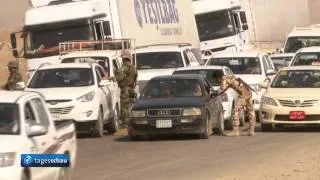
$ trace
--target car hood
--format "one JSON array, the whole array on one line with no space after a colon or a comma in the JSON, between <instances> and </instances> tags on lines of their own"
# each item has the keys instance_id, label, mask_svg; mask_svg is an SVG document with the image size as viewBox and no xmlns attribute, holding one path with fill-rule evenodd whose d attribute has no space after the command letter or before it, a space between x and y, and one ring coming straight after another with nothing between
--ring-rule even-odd
<instances>
[{"instance_id":1,"label":"car hood","mask_svg":"<svg viewBox=\"0 0 320 180\"><path fill-rule=\"evenodd\" d=\"M264 77L263 76L259 74L255 75L249 74L236 74L235 76L240 78L245 82L250 85L256 85L263 81L264 79Z\"/></svg>"},{"instance_id":2,"label":"car hood","mask_svg":"<svg viewBox=\"0 0 320 180\"><path fill-rule=\"evenodd\" d=\"M171 68L169 69L154 69L142 70L138 70L138 81L147 81L153 78L154 77L161 75L172 75L173 73L176 69L177 68Z\"/></svg>"},{"instance_id":3,"label":"car hood","mask_svg":"<svg viewBox=\"0 0 320 180\"><path fill-rule=\"evenodd\" d=\"M320 99L320 95L319 93L320 89L318 88L268 88L265 94L265 96L269 97L278 98L305 98Z\"/></svg>"},{"instance_id":4,"label":"car hood","mask_svg":"<svg viewBox=\"0 0 320 180\"><path fill-rule=\"evenodd\" d=\"M43 88L35 89L27 88L26 91L35 91L39 92L43 94L46 100L65 99L75 99L85 94L90 92L94 89L93 86L87 86L85 87L72 87L54 88Z\"/></svg>"},{"instance_id":5,"label":"car hood","mask_svg":"<svg viewBox=\"0 0 320 180\"><path fill-rule=\"evenodd\" d=\"M15 152L20 152L26 150L26 148L22 149L24 146L22 142L23 142L23 137L19 135L0 135L0 153ZM25 153L27 153L26 151Z\"/></svg>"},{"instance_id":6,"label":"car hood","mask_svg":"<svg viewBox=\"0 0 320 180\"><path fill-rule=\"evenodd\" d=\"M209 98L207 97L184 97L180 98L162 98L142 99L138 99L135 104L134 103L133 109L139 109L156 108L160 108L187 107L198 107L202 106L207 99Z\"/></svg>"}]
</instances>

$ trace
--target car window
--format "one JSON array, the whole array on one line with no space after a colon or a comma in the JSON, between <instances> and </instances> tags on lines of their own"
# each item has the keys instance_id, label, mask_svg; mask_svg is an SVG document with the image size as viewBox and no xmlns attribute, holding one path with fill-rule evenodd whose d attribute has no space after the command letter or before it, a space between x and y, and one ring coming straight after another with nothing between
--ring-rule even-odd
<instances>
[{"instance_id":1,"label":"car window","mask_svg":"<svg viewBox=\"0 0 320 180\"><path fill-rule=\"evenodd\" d=\"M37 111L35 113L39 123L40 124L46 127L49 127L50 123L49 118L47 112L45 108L46 108L40 98L35 98L30 101L32 102L34 106Z\"/></svg>"},{"instance_id":2,"label":"car window","mask_svg":"<svg viewBox=\"0 0 320 180\"><path fill-rule=\"evenodd\" d=\"M183 50L183 54L185 61L185 62L187 66L191 63L190 62L189 58L186 52L184 51Z\"/></svg>"},{"instance_id":3,"label":"car window","mask_svg":"<svg viewBox=\"0 0 320 180\"><path fill-rule=\"evenodd\" d=\"M99 67L97 65L96 67L96 71L99 72L100 77L103 78L106 76L105 71Z\"/></svg>"},{"instance_id":4,"label":"car window","mask_svg":"<svg viewBox=\"0 0 320 180\"><path fill-rule=\"evenodd\" d=\"M27 124L31 125L35 125L38 124L36 119L35 116L34 110L33 110L31 105L30 102L27 102L24 107L24 116Z\"/></svg>"},{"instance_id":5,"label":"car window","mask_svg":"<svg viewBox=\"0 0 320 180\"><path fill-rule=\"evenodd\" d=\"M264 55L262 59L261 59L263 64L263 68L265 73L267 72L268 68L267 59L266 61L265 57Z\"/></svg>"},{"instance_id":6,"label":"car window","mask_svg":"<svg viewBox=\"0 0 320 180\"><path fill-rule=\"evenodd\" d=\"M267 61L268 67L268 69L274 69L273 63L272 62L269 56L267 55L264 56L266 61Z\"/></svg>"},{"instance_id":7,"label":"car window","mask_svg":"<svg viewBox=\"0 0 320 180\"><path fill-rule=\"evenodd\" d=\"M207 66L213 65L220 66L225 66L230 68L234 74L261 74L262 70L261 69L261 62L259 58L257 57L224 57L222 58L212 58L208 60Z\"/></svg>"},{"instance_id":8,"label":"car window","mask_svg":"<svg viewBox=\"0 0 320 180\"><path fill-rule=\"evenodd\" d=\"M206 79L204 82L204 84L206 91L207 94L210 94L210 89L211 87L209 81Z\"/></svg>"},{"instance_id":9,"label":"car window","mask_svg":"<svg viewBox=\"0 0 320 180\"><path fill-rule=\"evenodd\" d=\"M102 75L100 73L96 68L95 71L97 78L97 82L100 83L102 78Z\"/></svg>"},{"instance_id":10,"label":"car window","mask_svg":"<svg viewBox=\"0 0 320 180\"><path fill-rule=\"evenodd\" d=\"M114 71L119 70L119 67L117 62L114 58L112 61L113 67L113 71L116 72Z\"/></svg>"},{"instance_id":11,"label":"car window","mask_svg":"<svg viewBox=\"0 0 320 180\"><path fill-rule=\"evenodd\" d=\"M230 70L232 69L226 68L225 67L225 71L227 75L233 75L233 72Z\"/></svg>"},{"instance_id":12,"label":"car window","mask_svg":"<svg viewBox=\"0 0 320 180\"><path fill-rule=\"evenodd\" d=\"M193 53L197 61L203 64L204 63L202 59L202 54L200 49L193 48L191 49L190 49Z\"/></svg>"}]
</instances>

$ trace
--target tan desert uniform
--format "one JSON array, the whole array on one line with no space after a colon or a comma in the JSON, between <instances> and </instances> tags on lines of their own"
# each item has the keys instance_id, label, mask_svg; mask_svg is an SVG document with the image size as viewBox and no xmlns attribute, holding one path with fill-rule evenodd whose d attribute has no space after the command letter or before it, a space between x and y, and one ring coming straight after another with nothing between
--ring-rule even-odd
<instances>
[{"instance_id":1,"label":"tan desert uniform","mask_svg":"<svg viewBox=\"0 0 320 180\"><path fill-rule=\"evenodd\" d=\"M256 119L255 113L252 101L252 92L250 88L251 87L247 87L248 85L246 84L240 79L233 76L223 76L221 80L221 88L222 92L224 92L229 88L231 88L235 90L238 94L238 100L236 104L235 111L233 118L234 123L233 124L233 131L229 134L225 134L228 136L239 136L239 131L240 119L241 111L243 111L245 107L249 112L249 121L250 125L248 133L245 135L250 135L250 136L254 135L254 131L255 127Z\"/></svg>"}]
</instances>

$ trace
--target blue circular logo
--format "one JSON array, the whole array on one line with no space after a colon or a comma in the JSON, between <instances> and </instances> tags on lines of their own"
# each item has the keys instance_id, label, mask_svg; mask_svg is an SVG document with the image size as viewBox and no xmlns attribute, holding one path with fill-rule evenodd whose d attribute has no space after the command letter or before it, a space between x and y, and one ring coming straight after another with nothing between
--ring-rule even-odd
<instances>
[{"instance_id":1,"label":"blue circular logo","mask_svg":"<svg viewBox=\"0 0 320 180\"><path fill-rule=\"evenodd\" d=\"M33 162L33 158L29 155L27 156L23 159L23 163L28 166L32 164Z\"/></svg>"},{"instance_id":2,"label":"blue circular logo","mask_svg":"<svg viewBox=\"0 0 320 180\"><path fill-rule=\"evenodd\" d=\"M139 1L140 0L135 0L134 3L135 12L136 16L136 19L140 27L143 27L143 23L142 14L141 7Z\"/></svg>"}]
</instances>

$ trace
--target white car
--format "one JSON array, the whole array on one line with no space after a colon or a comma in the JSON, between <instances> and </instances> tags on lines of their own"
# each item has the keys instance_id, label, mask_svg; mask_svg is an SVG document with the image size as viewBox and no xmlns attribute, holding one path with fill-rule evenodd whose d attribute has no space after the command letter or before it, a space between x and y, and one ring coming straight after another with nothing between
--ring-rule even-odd
<instances>
[{"instance_id":1,"label":"white car","mask_svg":"<svg viewBox=\"0 0 320 180\"><path fill-rule=\"evenodd\" d=\"M214 55L207 61L206 66L216 65L229 67L235 75L235 76L240 78L254 89L253 96L253 104L257 115L260 108L260 103L261 97L264 91L258 86L259 83L268 79L268 76L274 75L276 72L273 62L270 59L267 53L258 51L244 51L242 52L230 52L218 53Z\"/></svg>"},{"instance_id":2,"label":"white car","mask_svg":"<svg viewBox=\"0 0 320 180\"><path fill-rule=\"evenodd\" d=\"M233 73L230 68L229 68L225 66L201 66L197 67L193 67L179 68L175 70L173 74L201 74L205 76L209 82L212 87L212 88L216 90L220 88L220 84L217 79L214 79L213 76L215 74L219 76L226 75L232 75ZM236 103L238 99L238 93L234 90L230 88L222 95L221 94L221 99L224 111L224 119L226 123L226 129L232 129L233 127L233 116L235 108ZM244 123L244 115L240 116L242 117L240 121L242 126Z\"/></svg>"},{"instance_id":3,"label":"white car","mask_svg":"<svg viewBox=\"0 0 320 180\"><path fill-rule=\"evenodd\" d=\"M288 67L281 69L271 83L261 83L260 86L267 89L261 100L261 107L260 111L261 125L263 131L270 131L275 127L281 127L284 125L310 125L314 124L320 125L320 94L319 96L320 88L320 66L294 66L292 67Z\"/></svg>"},{"instance_id":4,"label":"white car","mask_svg":"<svg viewBox=\"0 0 320 180\"><path fill-rule=\"evenodd\" d=\"M139 92L143 89L147 82L152 78L159 75L171 75L176 68L192 66L200 66L201 60L202 62L201 55L201 51L194 47L189 44L165 44L163 45L154 45L138 47L135 51L135 64L137 68L138 72L138 76Z\"/></svg>"},{"instance_id":5,"label":"white car","mask_svg":"<svg viewBox=\"0 0 320 180\"><path fill-rule=\"evenodd\" d=\"M319 65L320 63L320 47L305 47L307 48L302 48L298 50L292 59L289 65L289 66L293 66L310 65Z\"/></svg>"},{"instance_id":6,"label":"white car","mask_svg":"<svg viewBox=\"0 0 320 180\"><path fill-rule=\"evenodd\" d=\"M54 180L69 179L74 169L76 160L77 148L77 141L74 123L72 121L54 122L51 117L47 106L41 94L35 92L13 91L0 91L0 140L1 144L0 153L0 180ZM52 167L44 167L40 168L30 167L21 167L21 154L42 154L70 154L70 167L66 168Z\"/></svg>"},{"instance_id":7,"label":"white car","mask_svg":"<svg viewBox=\"0 0 320 180\"><path fill-rule=\"evenodd\" d=\"M36 71L27 84L26 90L40 92L44 95L52 116L56 121L69 120L74 120L76 123L77 131L83 131L83 130L92 132L92 135L96 137L101 137L104 133L104 127L106 126L108 131L116 132L119 124L118 120L120 104L119 105L120 99L117 97L116 101L112 101L112 94L117 94L118 88L116 84L108 80L103 80L107 75L103 67L95 63L61 63L63 64L49 65L42 64Z\"/></svg>"}]
</instances>

